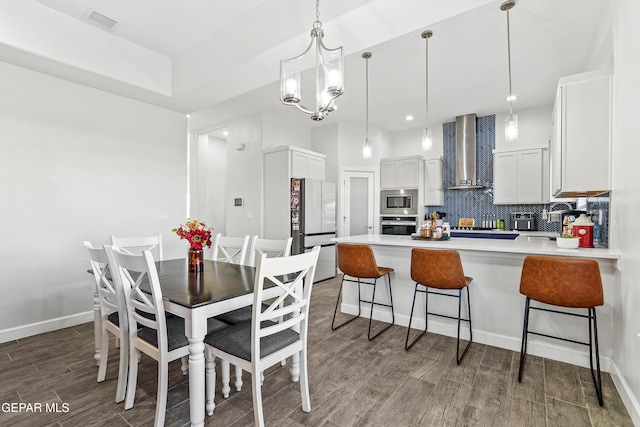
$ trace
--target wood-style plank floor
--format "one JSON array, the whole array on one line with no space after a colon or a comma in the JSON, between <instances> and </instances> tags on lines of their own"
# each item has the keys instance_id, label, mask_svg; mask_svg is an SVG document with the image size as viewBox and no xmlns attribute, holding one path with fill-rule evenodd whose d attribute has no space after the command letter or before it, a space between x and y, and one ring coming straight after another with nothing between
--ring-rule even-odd
<instances>
[{"instance_id":1,"label":"wood-style plank floor","mask_svg":"<svg viewBox=\"0 0 640 427\"><path fill-rule=\"evenodd\" d=\"M309 358L312 411L306 414L301 409L299 385L290 381L288 366L267 370L263 389L265 418L267 426L455 426L459 425L518 426L633 426L632 422L608 374L603 374L605 407L598 406L589 370L556 361L528 356L523 383L517 381L519 353L474 343L459 367L455 362L455 338L427 333L408 353L404 349L405 328L394 326L370 343L366 338L367 320L359 319L334 332L329 329L340 280L334 279L316 284L313 291L310 317ZM106 382L96 383L97 369L94 363L93 324L81 325L6 343L0 345L0 426L44 426L153 426L156 393L157 365L152 359L142 355L135 407L125 412L123 403L115 404L118 351L111 345ZM253 420L250 377L245 372L242 392L232 391L228 399L222 398L218 381L214 416L205 418L208 426L252 426ZM183 426L189 423L188 377L181 374L179 361L170 364L170 373L166 426ZM11 412L10 403L32 404L33 412ZM46 412L46 403L57 404L58 412ZM42 412L37 412L36 403L42 404Z\"/></svg>"}]
</instances>

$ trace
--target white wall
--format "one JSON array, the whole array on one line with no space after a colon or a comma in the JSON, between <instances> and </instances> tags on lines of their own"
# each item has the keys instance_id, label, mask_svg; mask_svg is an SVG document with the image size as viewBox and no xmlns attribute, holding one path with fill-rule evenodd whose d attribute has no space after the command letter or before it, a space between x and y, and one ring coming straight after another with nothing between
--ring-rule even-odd
<instances>
[{"instance_id":1,"label":"white wall","mask_svg":"<svg viewBox=\"0 0 640 427\"><path fill-rule=\"evenodd\" d=\"M340 153L339 149L340 145L339 130L340 128L338 123L333 123L328 125L313 128L311 134L311 150L322 154L326 155L325 164L325 180L331 182L338 183L340 176L339 170L340 158Z\"/></svg>"},{"instance_id":2,"label":"white wall","mask_svg":"<svg viewBox=\"0 0 640 427\"><path fill-rule=\"evenodd\" d=\"M514 110L514 114L518 115L518 141L510 142L505 141L504 124L505 114L497 113L495 119L496 126L495 137L495 149L503 149L548 146L551 130L551 119L553 104L547 106L524 110Z\"/></svg>"},{"instance_id":3,"label":"white wall","mask_svg":"<svg viewBox=\"0 0 640 427\"><path fill-rule=\"evenodd\" d=\"M226 205L225 207L226 195L227 165L227 145L226 141L218 138L207 136L207 165L201 165L209 170L207 175L206 208L204 214L199 214L202 219L209 225L214 228L214 233L220 233L226 236Z\"/></svg>"},{"instance_id":4,"label":"white wall","mask_svg":"<svg viewBox=\"0 0 640 427\"><path fill-rule=\"evenodd\" d=\"M626 405L636 425L640 425L640 366L638 362L640 355L640 287L637 280L640 275L640 230L637 219L640 208L640 192L637 185L640 180L640 169L637 164L640 157L640 145L638 144L637 115L640 110L640 102L638 96L640 89L640 29L640 3L635 0L618 0L614 23L614 54L615 62L614 85L614 123L613 127L614 143L612 170L613 185L611 213L612 248L622 254L619 291L616 297L617 311L614 318L614 362L619 372L612 372L623 397L627 396Z\"/></svg>"},{"instance_id":5,"label":"white wall","mask_svg":"<svg viewBox=\"0 0 640 427\"><path fill-rule=\"evenodd\" d=\"M400 157L416 155L420 155L427 159L439 158L443 156L443 126L441 123L431 126L433 141L433 146L427 151L422 150L422 128L416 128L392 133L392 143L388 153L387 157Z\"/></svg>"},{"instance_id":6,"label":"white wall","mask_svg":"<svg viewBox=\"0 0 640 427\"><path fill-rule=\"evenodd\" d=\"M306 126L287 120L270 113L263 113L262 128L262 148L286 145L294 146L306 149L311 149L311 129Z\"/></svg>"},{"instance_id":7,"label":"white wall","mask_svg":"<svg viewBox=\"0 0 640 427\"><path fill-rule=\"evenodd\" d=\"M109 234L132 236L162 233L166 257L183 256L187 248L170 230L186 220L186 119L183 115L0 62L0 207L2 245L0 249L0 342L92 319L92 279L86 271L89 267L88 256L82 242L87 239L97 246L107 243Z\"/></svg>"},{"instance_id":8,"label":"white wall","mask_svg":"<svg viewBox=\"0 0 640 427\"><path fill-rule=\"evenodd\" d=\"M261 230L262 190L262 114L258 113L235 120L227 125L229 134L227 138L227 175L225 204L226 208L226 226L227 236L259 235ZM234 198L243 198L243 206L239 207L234 206ZM237 150L238 144L245 144L244 150Z\"/></svg>"}]
</instances>

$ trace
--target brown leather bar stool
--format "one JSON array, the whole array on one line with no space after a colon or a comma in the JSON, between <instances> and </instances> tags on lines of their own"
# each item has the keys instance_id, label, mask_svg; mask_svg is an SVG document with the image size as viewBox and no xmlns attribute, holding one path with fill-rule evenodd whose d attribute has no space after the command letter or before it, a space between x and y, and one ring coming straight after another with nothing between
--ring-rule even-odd
<instances>
[{"instance_id":1,"label":"brown leather bar stool","mask_svg":"<svg viewBox=\"0 0 640 427\"><path fill-rule=\"evenodd\" d=\"M361 303L367 303L371 305L368 333L368 339L371 340L379 335L393 325L395 321L391 288L390 272L394 271L393 268L383 267L379 267L376 262L371 246L365 245L348 244L338 243L337 248L338 266L343 273L340 288L332 322L332 330L335 330L354 320L360 316L361 312ZM335 321L344 281L354 282L358 284L358 315L353 317L339 325L335 327ZM374 304L375 305L391 308L392 319L391 323L386 327L373 336L371 336L371 329L373 309ZM390 304L375 302L376 287L377 279L387 275L387 280L390 299ZM360 284L373 285L373 292L371 301L362 299L361 295ZM372 283L361 279L373 279ZM348 276L357 280L345 278Z\"/></svg>"},{"instance_id":2,"label":"brown leather bar stool","mask_svg":"<svg viewBox=\"0 0 640 427\"><path fill-rule=\"evenodd\" d=\"M595 307L604 305L603 288L598 264L595 260L571 258L563 258L539 256L527 256L524 261L520 284L520 293L526 296L521 354L519 369L518 381L521 382L526 355L528 334L537 335L589 346L591 372L600 406L603 405L602 383L599 357L596 312ZM528 326L530 309L587 318L589 322L589 339L587 343L542 333L529 331ZM570 308L585 308L589 311L587 315L539 307L533 307L529 304L531 300L551 305ZM593 366L593 347L595 343L595 352L597 379Z\"/></svg>"},{"instance_id":3,"label":"brown leather bar stool","mask_svg":"<svg viewBox=\"0 0 640 427\"><path fill-rule=\"evenodd\" d=\"M454 250L436 250L413 248L411 258L411 277L416 283L405 345L407 351L427 330L428 325L427 320L429 314L457 320L457 335L456 358L457 365L462 360L472 341L471 315L468 285L474 280L470 277L465 276L458 251ZM456 317L435 313L428 311L428 294L458 298L458 316ZM409 344L409 337L411 329L411 323L418 291L425 294L425 330ZM461 321L469 322L470 339L461 355L459 354ZM461 316L462 298L462 290L466 288L467 298L468 318L464 320ZM430 291L429 287L441 290L458 290L457 295L443 292ZM419 285L426 289L419 289Z\"/></svg>"}]
</instances>

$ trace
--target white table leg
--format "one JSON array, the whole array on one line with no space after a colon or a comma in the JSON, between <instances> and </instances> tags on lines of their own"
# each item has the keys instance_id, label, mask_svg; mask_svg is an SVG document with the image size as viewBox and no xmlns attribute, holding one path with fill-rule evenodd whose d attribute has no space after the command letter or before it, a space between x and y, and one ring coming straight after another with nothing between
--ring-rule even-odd
<instances>
[{"instance_id":1,"label":"white table leg","mask_svg":"<svg viewBox=\"0 0 640 427\"><path fill-rule=\"evenodd\" d=\"M205 412L205 364L203 336L198 337L189 338L189 388L190 410L190 418L191 426L196 427L204 426Z\"/></svg>"},{"instance_id":2,"label":"white table leg","mask_svg":"<svg viewBox=\"0 0 640 427\"><path fill-rule=\"evenodd\" d=\"M94 291L94 306L93 310L94 316L94 334L95 350L94 357L96 366L99 366L101 357L102 328L101 325L101 317L99 296L96 289Z\"/></svg>"}]
</instances>

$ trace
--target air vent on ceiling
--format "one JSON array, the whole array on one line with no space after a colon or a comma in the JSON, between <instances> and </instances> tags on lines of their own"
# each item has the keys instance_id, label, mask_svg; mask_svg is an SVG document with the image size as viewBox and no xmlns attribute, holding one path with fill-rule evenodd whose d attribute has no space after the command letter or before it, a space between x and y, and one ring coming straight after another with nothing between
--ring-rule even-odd
<instances>
[{"instance_id":1,"label":"air vent on ceiling","mask_svg":"<svg viewBox=\"0 0 640 427\"><path fill-rule=\"evenodd\" d=\"M111 31L118 23L117 21L102 14L95 11L90 10L85 14L84 18L91 23L96 25L106 30Z\"/></svg>"}]
</instances>

